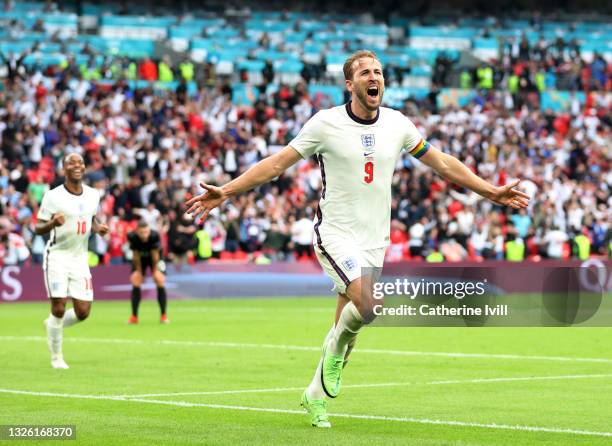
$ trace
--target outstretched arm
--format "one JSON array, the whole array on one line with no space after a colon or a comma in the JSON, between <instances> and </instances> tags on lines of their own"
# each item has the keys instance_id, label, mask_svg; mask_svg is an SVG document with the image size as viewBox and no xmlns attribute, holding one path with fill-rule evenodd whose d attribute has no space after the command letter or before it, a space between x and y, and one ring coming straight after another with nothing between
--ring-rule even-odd
<instances>
[{"instance_id":1,"label":"outstretched arm","mask_svg":"<svg viewBox=\"0 0 612 446\"><path fill-rule=\"evenodd\" d=\"M32 51L32 50L36 45L35 43L34 46L31 48L26 49L19 57L17 60L17 66L18 66L22 65L23 61Z\"/></svg>"},{"instance_id":2,"label":"outstretched arm","mask_svg":"<svg viewBox=\"0 0 612 446\"><path fill-rule=\"evenodd\" d=\"M288 168L303 158L292 146L288 146L279 152L269 157L262 160L238 177L221 187L201 183L201 186L207 191L202 194L196 196L185 202L188 208L187 213L197 218L201 214L200 220L204 220L208 215L209 212L229 198L243 192L250 190L279 176Z\"/></svg>"},{"instance_id":3,"label":"outstretched arm","mask_svg":"<svg viewBox=\"0 0 612 446\"><path fill-rule=\"evenodd\" d=\"M524 208L528 206L530 197L523 192L514 188L521 182L517 180L503 186L497 187L484 180L475 174L466 166L456 158L448 154L444 153L432 146L430 146L429 150L419 159L447 180L467 188L492 201L498 204L509 206L516 209Z\"/></svg>"}]
</instances>

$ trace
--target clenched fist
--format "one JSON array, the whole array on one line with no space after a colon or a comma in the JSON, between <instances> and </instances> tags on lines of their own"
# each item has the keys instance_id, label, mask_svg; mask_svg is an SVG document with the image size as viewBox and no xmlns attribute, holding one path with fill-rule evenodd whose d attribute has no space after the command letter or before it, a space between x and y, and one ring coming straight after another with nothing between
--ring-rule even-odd
<instances>
[{"instance_id":1,"label":"clenched fist","mask_svg":"<svg viewBox=\"0 0 612 446\"><path fill-rule=\"evenodd\" d=\"M102 236L106 235L109 231L109 226L105 224L101 223L100 224L96 226L98 227L96 229L98 234Z\"/></svg>"},{"instance_id":2,"label":"clenched fist","mask_svg":"<svg viewBox=\"0 0 612 446\"><path fill-rule=\"evenodd\" d=\"M61 226L65 223L65 219L64 214L60 212L60 213L55 214L53 215L51 220L53 227L57 227Z\"/></svg>"}]
</instances>

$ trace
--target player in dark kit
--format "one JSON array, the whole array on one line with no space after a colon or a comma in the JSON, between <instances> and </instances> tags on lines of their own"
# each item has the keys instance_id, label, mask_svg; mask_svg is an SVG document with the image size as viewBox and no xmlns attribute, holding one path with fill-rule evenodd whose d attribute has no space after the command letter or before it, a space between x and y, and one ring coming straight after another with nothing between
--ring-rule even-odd
<instances>
[{"instance_id":1,"label":"player in dark kit","mask_svg":"<svg viewBox=\"0 0 612 446\"><path fill-rule=\"evenodd\" d=\"M165 277L162 266L160 251L160 238L158 233L150 228L148 224L144 221L140 221L137 226L136 230L128 234L128 240L133 253L132 264L132 273L130 279L132 286L131 302L132 310L132 314L127 323L134 324L138 324L138 310L141 298L141 287L148 269L150 269L152 277L157 287L157 296L161 314L160 323L170 323L166 313L167 301L165 285Z\"/></svg>"}]
</instances>

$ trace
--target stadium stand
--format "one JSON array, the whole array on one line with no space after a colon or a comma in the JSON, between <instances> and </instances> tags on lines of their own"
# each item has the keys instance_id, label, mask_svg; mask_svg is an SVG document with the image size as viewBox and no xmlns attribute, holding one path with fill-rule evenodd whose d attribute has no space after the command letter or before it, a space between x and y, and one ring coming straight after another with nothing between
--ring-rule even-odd
<instances>
[{"instance_id":1,"label":"stadium stand","mask_svg":"<svg viewBox=\"0 0 612 446\"><path fill-rule=\"evenodd\" d=\"M386 22L335 14L251 11L247 14L140 15L137 5L127 12L120 6L87 4L78 6L8 1L0 13L0 54L2 58L0 93L0 215L7 217L1 224L25 241L34 262L40 261L44 241L33 233L34 218L44 191L61 181L61 156L73 150L86 156L89 180L103 195L100 218L112 224L111 236L91 239L91 251L105 263L126 261L125 236L138 217L147 219L164 234L165 253L170 259L271 260L309 260L312 254L302 248L321 186L317 163L307 160L271 184L227 203L187 240L181 236L192 223L181 218L180 204L197 190L198 181L225 182L287 143L315 111L344 102L342 66L349 53L364 46L375 50L385 66L385 103L408 114L432 143L462 159L483 177L500 184L514 177L524 177L523 187L535 197L529 212L499 209L440 180L407 156L402 159L395 176L392 231L388 260L415 259L525 259L609 256L612 242L610 144L612 93L612 22L608 20L549 20L538 15L522 19L482 18L391 17ZM2 235L0 251L10 252L10 242ZM6 256L23 262L23 256Z\"/></svg>"}]
</instances>

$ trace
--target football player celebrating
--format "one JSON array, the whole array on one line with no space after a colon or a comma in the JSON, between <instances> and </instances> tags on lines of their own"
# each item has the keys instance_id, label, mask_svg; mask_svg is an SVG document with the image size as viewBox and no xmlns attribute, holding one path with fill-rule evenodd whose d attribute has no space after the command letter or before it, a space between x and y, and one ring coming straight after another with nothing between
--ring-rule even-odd
<instances>
[{"instance_id":1,"label":"football player celebrating","mask_svg":"<svg viewBox=\"0 0 612 446\"><path fill-rule=\"evenodd\" d=\"M99 222L95 216L99 207L100 196L99 192L83 183L85 165L83 157L75 152L64 156L63 163L66 178L63 184L45 193L37 216L38 220L34 231L39 235L51 233L44 251L43 262L44 281L47 293L51 303L51 313L45 321L48 343L51 354L51 366L57 369L67 369L68 365L64 362L62 350L63 329L84 320L89 316L94 295L92 278L88 263L88 241L92 231L104 236L108 231L108 226ZM68 298L72 300L73 307L66 311L66 305Z\"/></svg>"},{"instance_id":2,"label":"football player celebrating","mask_svg":"<svg viewBox=\"0 0 612 446\"><path fill-rule=\"evenodd\" d=\"M456 158L439 150L424 139L414 124L399 111L381 106L384 89L383 67L374 52L362 50L351 55L344 64L345 84L352 100L343 105L320 111L311 118L287 147L256 164L240 176L221 187L203 184L205 192L187 201L188 213L205 218L211 210L230 198L280 176L285 170L302 159L316 157L321 170L322 190L314 224L314 248L320 264L334 283L338 296L334 325L325 338L321 357L311 382L303 394L301 402L309 414L312 425L318 427L331 427L326 410L326 397L335 398L340 394L342 371L349 353L361 328L374 318L374 306L380 302L373 298L372 285L375 275L363 271L378 271L382 268L386 249L390 239L391 198L393 173L402 152L406 152L434 170L447 180L474 191L497 204L519 209L528 206L529 196L516 189L519 179L503 186L495 186L479 177Z\"/></svg>"}]
</instances>

